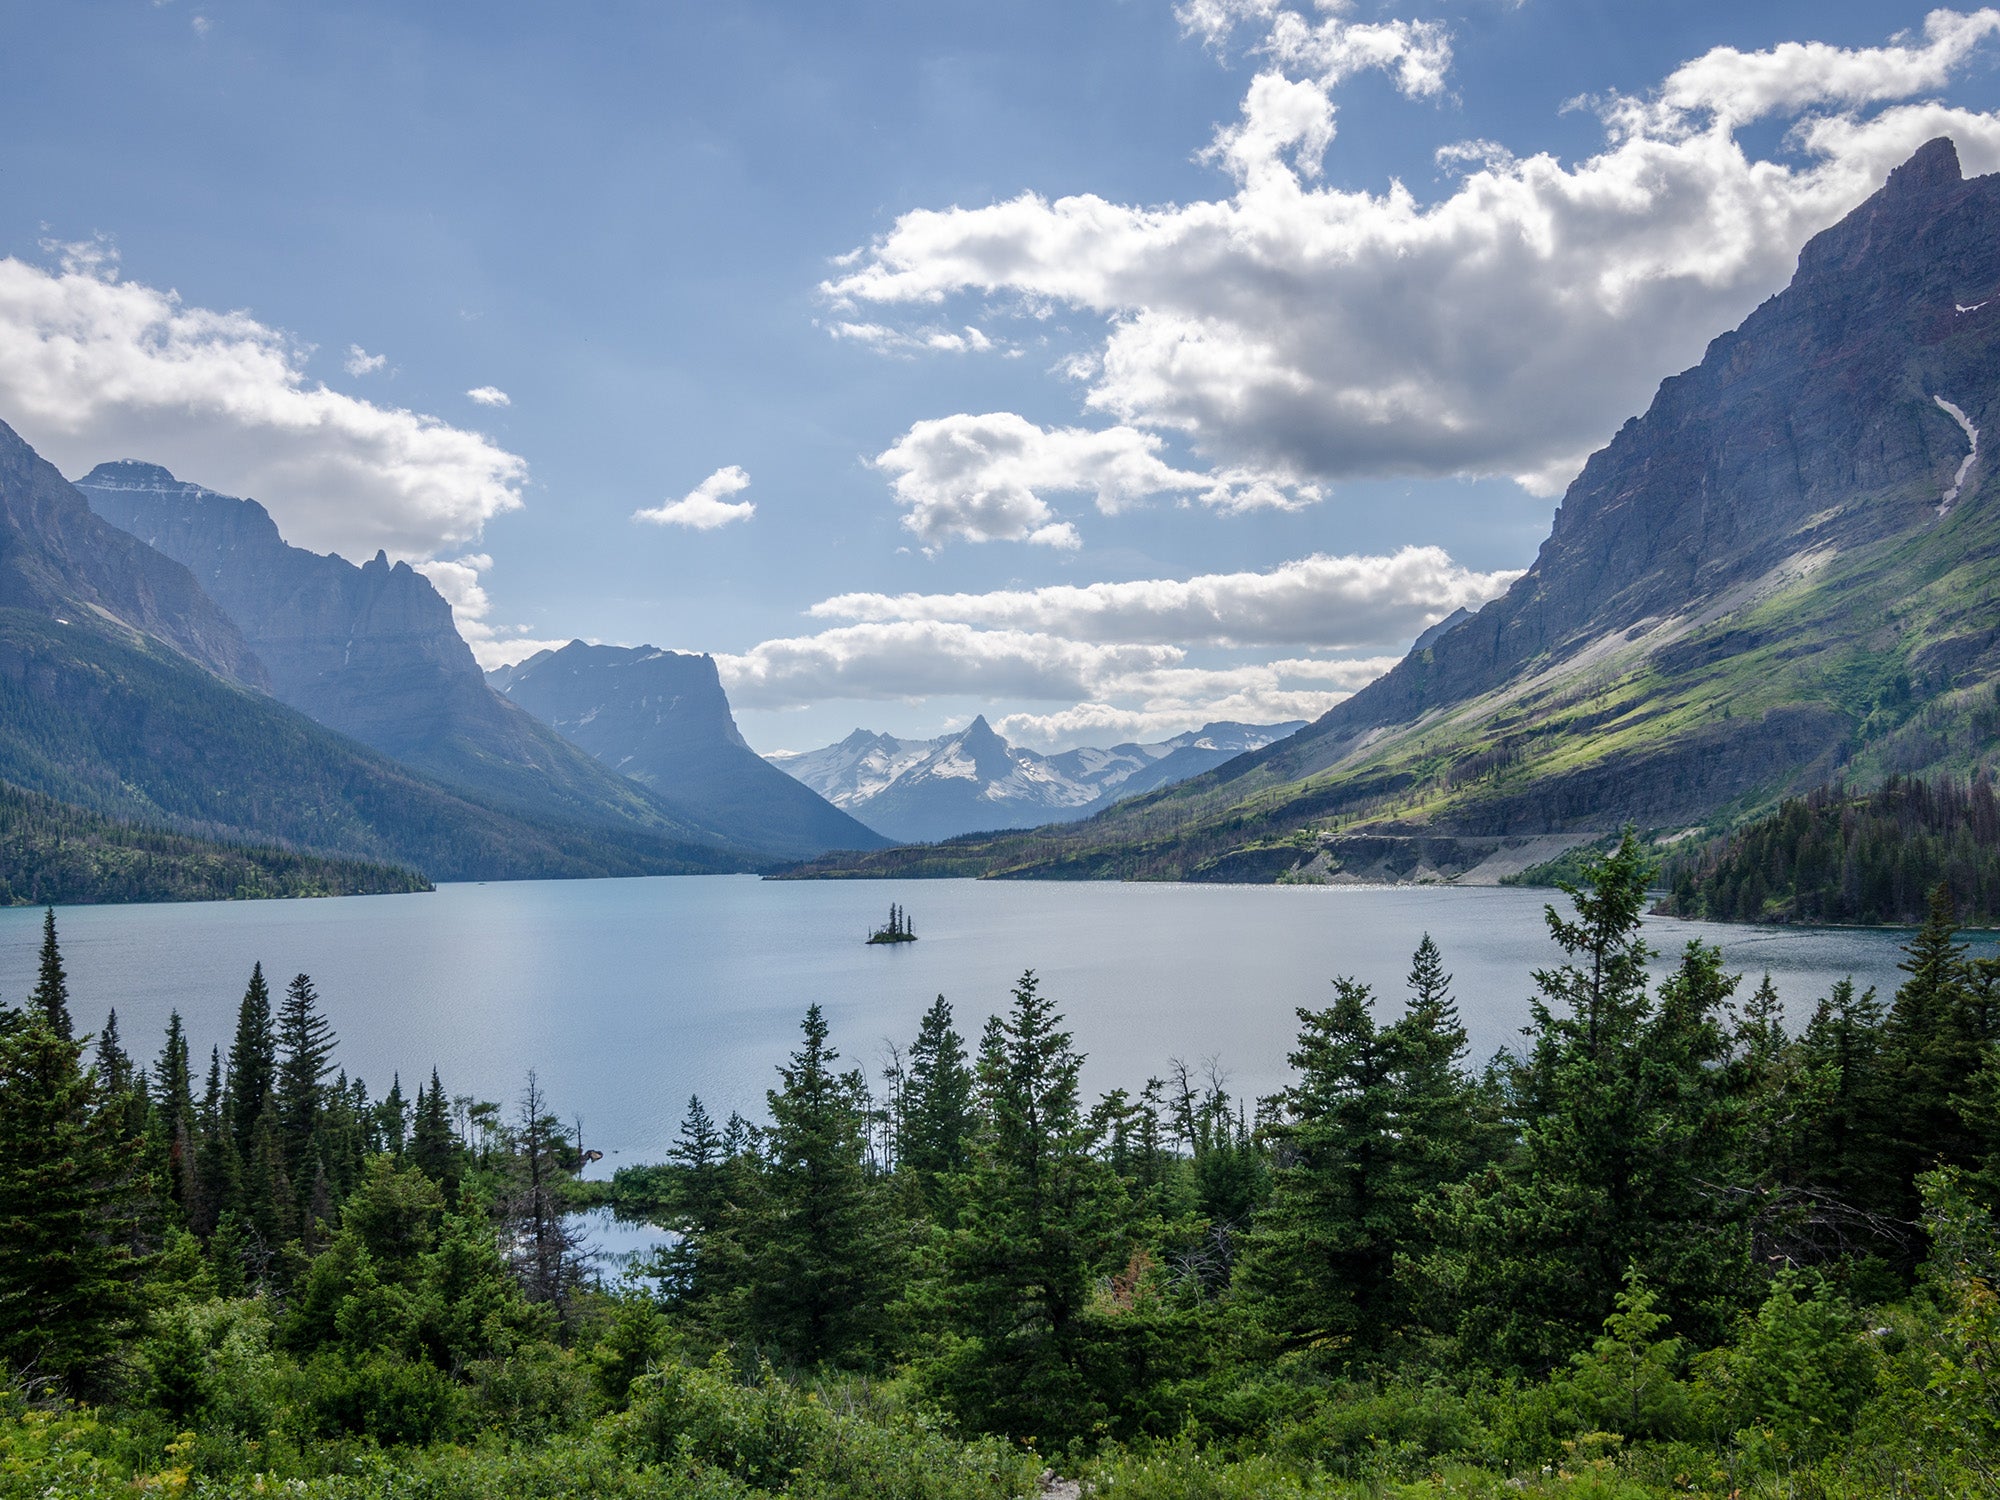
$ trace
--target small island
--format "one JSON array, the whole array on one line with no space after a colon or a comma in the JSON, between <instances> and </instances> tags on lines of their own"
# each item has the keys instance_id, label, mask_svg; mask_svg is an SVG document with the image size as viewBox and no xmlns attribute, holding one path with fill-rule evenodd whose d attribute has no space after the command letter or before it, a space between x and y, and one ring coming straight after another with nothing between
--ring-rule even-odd
<instances>
[{"instance_id":1,"label":"small island","mask_svg":"<svg viewBox=\"0 0 2000 1500\"><path fill-rule=\"evenodd\" d=\"M916 941L916 935L911 927L906 913L899 905L891 903L888 922L883 926L874 930L866 941L870 944L898 944Z\"/></svg>"}]
</instances>

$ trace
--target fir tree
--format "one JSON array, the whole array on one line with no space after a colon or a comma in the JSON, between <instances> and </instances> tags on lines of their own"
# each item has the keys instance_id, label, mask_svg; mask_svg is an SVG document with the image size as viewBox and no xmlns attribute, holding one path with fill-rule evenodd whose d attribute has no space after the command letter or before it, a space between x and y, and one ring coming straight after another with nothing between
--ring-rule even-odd
<instances>
[{"instance_id":1,"label":"fir tree","mask_svg":"<svg viewBox=\"0 0 2000 1500\"><path fill-rule=\"evenodd\" d=\"M730 1229L748 1261L750 1279L744 1300L743 1321L753 1334L802 1364L866 1365L880 1347L897 1262L880 1194L866 1175L867 1089L858 1071L835 1071L840 1054L828 1044L828 1028L821 1010L813 1004L802 1021L803 1044L779 1070L782 1087L766 1093L772 1122L767 1135L761 1199Z\"/></svg>"},{"instance_id":2,"label":"fir tree","mask_svg":"<svg viewBox=\"0 0 2000 1500\"><path fill-rule=\"evenodd\" d=\"M195 1116L189 1049L180 1015L175 1011L170 1013L165 1042L154 1072L154 1129L158 1137L155 1151L169 1194L185 1219L200 1192L196 1179L195 1145L197 1125Z\"/></svg>"},{"instance_id":3,"label":"fir tree","mask_svg":"<svg viewBox=\"0 0 2000 1500\"><path fill-rule=\"evenodd\" d=\"M1088 1431L1105 1414L1089 1373L1092 1339L1085 1315L1096 1275L1114 1261L1121 1265L1117 1181L1092 1155L1090 1131L1080 1103L1078 1078L1082 1059L1031 971L1017 983L1008 1015L992 1018L982 1036L977 1079L984 1118L960 1201L959 1224L948 1245L937 1311L953 1340L924 1373L930 1388L967 1422L987 1430L1057 1443Z\"/></svg>"},{"instance_id":4,"label":"fir tree","mask_svg":"<svg viewBox=\"0 0 2000 1500\"><path fill-rule=\"evenodd\" d=\"M50 907L45 910L43 940L39 956L37 981L31 995L31 1006L40 1012L60 1037L72 1036L72 1024L69 1010L67 980L59 949L54 910Z\"/></svg>"},{"instance_id":5,"label":"fir tree","mask_svg":"<svg viewBox=\"0 0 2000 1500\"><path fill-rule=\"evenodd\" d=\"M975 1119L973 1107L974 1081L962 1039L953 1026L952 1009L941 994L920 1021L918 1034L910 1048L897 1143L898 1168L907 1175L925 1212L948 1227L952 1220L952 1196L944 1180L965 1170Z\"/></svg>"},{"instance_id":6,"label":"fir tree","mask_svg":"<svg viewBox=\"0 0 2000 1500\"><path fill-rule=\"evenodd\" d=\"M238 1205L241 1191L241 1168L227 1122L220 1049L212 1049L203 1095L199 1106L195 1177L200 1193L188 1208L189 1227L204 1240L213 1234L222 1214Z\"/></svg>"},{"instance_id":7,"label":"fir tree","mask_svg":"<svg viewBox=\"0 0 2000 1500\"><path fill-rule=\"evenodd\" d=\"M272 1096L277 1067L277 1049L270 998L260 963L256 963L240 1005L236 1030L228 1058L226 1090L235 1145L240 1158L249 1158L252 1136Z\"/></svg>"},{"instance_id":8,"label":"fir tree","mask_svg":"<svg viewBox=\"0 0 2000 1500\"><path fill-rule=\"evenodd\" d=\"M456 1201L463 1172L463 1150L452 1129L448 1103L436 1070L432 1069L428 1089L420 1085L413 1118L410 1151L414 1164L442 1189L448 1202Z\"/></svg>"},{"instance_id":9,"label":"fir tree","mask_svg":"<svg viewBox=\"0 0 2000 1500\"><path fill-rule=\"evenodd\" d=\"M277 1018L278 1065L273 1084L279 1139L287 1175L295 1190L310 1195L312 1186L325 1172L323 1133L328 1099L326 1082L333 1069L331 1061L335 1040L330 1022L319 1012L317 996L309 976L301 973L291 981Z\"/></svg>"},{"instance_id":10,"label":"fir tree","mask_svg":"<svg viewBox=\"0 0 2000 1500\"><path fill-rule=\"evenodd\" d=\"M118 1220L131 1213L129 1159L107 1117L94 1108L94 1083L80 1065L81 1046L56 1023L67 1018L57 1008L38 1005L21 1024L0 1029L0 1359L87 1395L97 1390L131 1311L130 1283L133 1267L128 1241L117 1233Z\"/></svg>"}]
</instances>

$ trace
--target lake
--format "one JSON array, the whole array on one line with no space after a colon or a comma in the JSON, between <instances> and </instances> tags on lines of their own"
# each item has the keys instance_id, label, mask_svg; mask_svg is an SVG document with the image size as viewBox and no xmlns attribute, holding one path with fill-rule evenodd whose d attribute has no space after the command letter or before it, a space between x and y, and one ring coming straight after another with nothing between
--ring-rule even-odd
<instances>
[{"instance_id":1,"label":"lake","mask_svg":"<svg viewBox=\"0 0 2000 1500\"><path fill-rule=\"evenodd\" d=\"M226 1047L252 961L262 960L275 996L295 972L310 972L342 1042L337 1060L380 1094L399 1070L408 1096L435 1064L449 1092L513 1102L531 1066L564 1117L581 1119L588 1143L618 1162L659 1159L695 1091L720 1120L733 1108L756 1118L808 1003L822 1004L842 1054L877 1076L888 1040L906 1044L927 1004L944 993L970 1042L1024 969L1034 968L1087 1055L1087 1088L1137 1087L1176 1058L1218 1061L1235 1093L1250 1098L1282 1087L1298 1008L1331 1004L1330 978L1346 973L1374 986L1394 1015L1412 949L1428 930L1443 949L1478 1060L1519 1037L1536 968L1556 961L1541 915L1553 893L1508 889L1305 887L945 881L765 882L749 876L446 885L431 894L313 900L65 908L57 915L77 1025L95 1030L114 1005L127 1048L143 1061L157 1054L169 1011L183 1014L201 1078L211 1044ZM1795 1020L1842 974L1893 991L1902 933L1746 928L1650 919L1650 940L1669 955L1694 936L1719 944L1750 985L1768 969ZM41 913L0 908L0 998L18 1004L33 986ZM864 945L892 900L906 905L920 941L898 947Z\"/></svg>"}]
</instances>

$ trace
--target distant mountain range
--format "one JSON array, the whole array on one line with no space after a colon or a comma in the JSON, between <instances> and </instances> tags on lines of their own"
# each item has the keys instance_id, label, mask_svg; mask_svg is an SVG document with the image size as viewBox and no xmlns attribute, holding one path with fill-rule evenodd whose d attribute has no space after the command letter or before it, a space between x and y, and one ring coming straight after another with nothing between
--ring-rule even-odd
<instances>
[{"instance_id":1,"label":"distant mountain range","mask_svg":"<svg viewBox=\"0 0 2000 1500\"><path fill-rule=\"evenodd\" d=\"M1630 822L1660 831L1727 825L1838 774L1863 787L1893 774L1994 770L2000 758L2000 485L1991 481L1991 436L2000 420L2000 175L1964 180L1951 141L1926 144L1870 200L1805 246L1792 284L1711 344L1701 364L1664 382L1647 413L1628 422L1571 484L1534 566L1471 619L1441 622L1399 665L1298 734L1167 790L1123 802L1081 824L917 854L894 851L839 865L838 873L988 874L1226 879L1453 878L1526 837L1581 841Z\"/></svg>"},{"instance_id":2,"label":"distant mountain range","mask_svg":"<svg viewBox=\"0 0 2000 1500\"><path fill-rule=\"evenodd\" d=\"M1022 828L1086 817L1113 801L1196 776L1246 751L1269 745L1303 727L1302 721L1263 726L1216 722L1155 744L1123 743L1106 749L1082 748L1049 755L1010 745L980 716L963 730L930 740L906 740L858 729L838 743L817 750L769 755L771 763L881 834L899 842L931 842L975 831Z\"/></svg>"},{"instance_id":3,"label":"distant mountain range","mask_svg":"<svg viewBox=\"0 0 2000 1500\"><path fill-rule=\"evenodd\" d=\"M198 895L411 889L433 880L745 871L880 839L746 750L706 662L714 702L681 724L674 755L660 756L637 777L621 774L489 687L454 625L450 608L422 574L380 556L362 566L288 546L263 507L182 482L158 466L129 460L101 465L74 486L0 422L0 785L16 830L0 853L0 899L164 899ZM766 795L730 797L717 761Z\"/></svg>"},{"instance_id":4,"label":"distant mountain range","mask_svg":"<svg viewBox=\"0 0 2000 1500\"><path fill-rule=\"evenodd\" d=\"M870 850L888 841L809 788L783 774L752 751L739 733L712 658L645 647L623 648L574 642L490 674L497 691L595 756L608 767L642 785L689 816L707 819L761 850L790 858L810 857L831 849Z\"/></svg>"}]
</instances>

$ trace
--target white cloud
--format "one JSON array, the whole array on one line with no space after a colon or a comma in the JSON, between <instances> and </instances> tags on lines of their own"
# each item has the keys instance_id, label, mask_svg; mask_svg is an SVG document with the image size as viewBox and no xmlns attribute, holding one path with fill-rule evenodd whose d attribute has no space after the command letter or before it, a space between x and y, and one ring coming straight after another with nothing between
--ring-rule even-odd
<instances>
[{"instance_id":1,"label":"white cloud","mask_svg":"<svg viewBox=\"0 0 2000 1500\"><path fill-rule=\"evenodd\" d=\"M936 620L1050 633L1099 643L1168 641L1188 646L1303 645L1332 651L1401 644L1459 608L1476 608L1501 592L1519 575L1512 571L1479 573L1457 565L1441 547L1407 547L1390 556L1312 556L1263 571L998 591L978 594L845 594L812 606L814 617L865 621Z\"/></svg>"},{"instance_id":2,"label":"white cloud","mask_svg":"<svg viewBox=\"0 0 2000 1500\"><path fill-rule=\"evenodd\" d=\"M1953 135L1971 173L2000 168L2000 116L1916 100L1941 88L2000 32L2000 11L1934 12L1921 34L1862 49L1790 44L1758 54L1720 48L1677 69L1649 99L1603 101L1604 145L1574 163L1475 141L1441 159L1458 174L1428 203L1397 181L1372 192L1323 187L1312 177L1333 125L1332 89L1357 67L1382 67L1412 97L1434 96L1444 87L1450 39L1427 23L1367 27L1254 0L1196 0L1179 11L1189 33L1218 46L1247 22L1267 68L1249 84L1241 120L1218 133L1210 153L1237 181L1229 197L1161 207L1126 206L1089 193L1050 201L1031 192L984 207L909 211L822 287L827 298L887 326L900 308L937 322L955 298L1071 309L1103 320L1098 346L1080 363L1088 407L1109 416L1129 452L1145 433L1178 432L1217 472L1310 482L1383 475L1510 474L1542 493L1560 489L1586 454L1646 403L1660 378L1699 359L1706 341L1784 283L1806 238L1856 205L1925 139ZM919 535L1017 536L1033 531L1049 478L995 489L905 499ZM1736 133L1746 121L1789 121L1782 155L1760 157Z\"/></svg>"},{"instance_id":3,"label":"white cloud","mask_svg":"<svg viewBox=\"0 0 2000 1500\"><path fill-rule=\"evenodd\" d=\"M350 376L360 377L381 371L387 364L387 355L370 354L357 344L350 344L342 366Z\"/></svg>"},{"instance_id":4,"label":"white cloud","mask_svg":"<svg viewBox=\"0 0 2000 1500\"><path fill-rule=\"evenodd\" d=\"M495 625L491 620L492 603L483 586L482 575L492 567L492 558L485 554L470 554L450 559L425 559L411 565L426 576L453 609L455 625L484 671L521 661L543 649L558 649L569 640L529 639L526 626L510 629Z\"/></svg>"},{"instance_id":5,"label":"white cloud","mask_svg":"<svg viewBox=\"0 0 2000 1500\"><path fill-rule=\"evenodd\" d=\"M221 490L262 500L291 542L362 558L381 548L403 558L426 557L473 541L491 517L519 506L526 462L480 435L417 413L361 401L307 379L307 347L244 312L219 312L187 305L174 293L119 278L115 254L101 243L60 247L60 265L53 270L12 258L0 259L0 415L64 472L77 473L109 457L145 457Z\"/></svg>"},{"instance_id":6,"label":"white cloud","mask_svg":"<svg viewBox=\"0 0 2000 1500\"><path fill-rule=\"evenodd\" d=\"M1124 425L1096 431L1077 428L1045 429L1012 412L956 415L916 422L897 443L874 459L875 465L891 475L895 497L908 511L903 523L932 549L954 538L975 541L1015 540L1072 549L1080 542L1073 524L1059 520L1046 494L1089 494L1100 512L1111 515L1162 494L1190 494L1225 510L1271 506L1289 509L1318 497L1311 489L1292 491L1261 477L1213 474L1177 469L1160 456L1160 437Z\"/></svg>"},{"instance_id":7,"label":"white cloud","mask_svg":"<svg viewBox=\"0 0 2000 1500\"><path fill-rule=\"evenodd\" d=\"M633 519L655 524L680 526L703 531L713 530L733 521L746 520L755 513L755 503L748 501L730 501L727 497L739 493L750 485L750 477L741 467L732 465L716 471L686 496L651 509L634 511Z\"/></svg>"},{"instance_id":8,"label":"white cloud","mask_svg":"<svg viewBox=\"0 0 2000 1500\"><path fill-rule=\"evenodd\" d=\"M511 407L511 399L506 392L492 385L486 385L470 389L464 394L475 403L489 407L502 408Z\"/></svg>"},{"instance_id":9,"label":"white cloud","mask_svg":"<svg viewBox=\"0 0 2000 1500\"><path fill-rule=\"evenodd\" d=\"M1075 700L1133 673L1170 667L1184 658L1179 648L1161 645L1095 645L1022 630L984 631L954 622L900 621L841 627L810 636L765 641L745 653L715 657L732 703L745 708L793 707L829 699L914 700L936 695L961 694L997 699Z\"/></svg>"},{"instance_id":10,"label":"white cloud","mask_svg":"<svg viewBox=\"0 0 2000 1500\"><path fill-rule=\"evenodd\" d=\"M939 325L902 329L872 322L834 321L824 326L834 339L864 344L882 353L908 356L923 353L987 353L998 346L981 328L969 324L955 330Z\"/></svg>"},{"instance_id":11,"label":"white cloud","mask_svg":"<svg viewBox=\"0 0 2000 1500\"><path fill-rule=\"evenodd\" d=\"M1049 713L1013 713L994 720L994 728L1010 741L1049 751L1085 744L1106 745L1122 741L1156 741L1214 722L1272 723L1316 719L1395 664L1394 656L1346 660L1289 660L1229 669L1140 673L1106 684L1122 696L1137 697L1137 706L1091 701Z\"/></svg>"}]
</instances>

